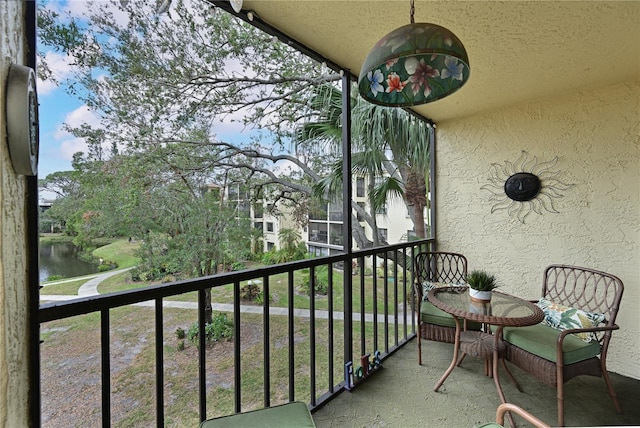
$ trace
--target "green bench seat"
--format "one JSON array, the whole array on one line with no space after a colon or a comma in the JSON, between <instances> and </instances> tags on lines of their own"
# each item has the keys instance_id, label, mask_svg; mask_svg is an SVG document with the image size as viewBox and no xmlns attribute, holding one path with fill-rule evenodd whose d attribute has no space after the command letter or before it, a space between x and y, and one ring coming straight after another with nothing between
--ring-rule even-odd
<instances>
[{"instance_id":1,"label":"green bench seat","mask_svg":"<svg viewBox=\"0 0 640 428\"><path fill-rule=\"evenodd\" d=\"M315 428L315 424L308 409L307 404L302 402L292 402L285 404L256 410L207 420L201 423L200 428L270 428Z\"/></svg>"},{"instance_id":2,"label":"green bench seat","mask_svg":"<svg viewBox=\"0 0 640 428\"><path fill-rule=\"evenodd\" d=\"M430 301L422 301L420 308L420 318L421 322L431 324L447 327L456 327L455 321L451 315L434 306ZM479 330L482 324L475 322L467 321L467 330Z\"/></svg>"},{"instance_id":3,"label":"green bench seat","mask_svg":"<svg viewBox=\"0 0 640 428\"><path fill-rule=\"evenodd\" d=\"M538 356L554 363L557 363L557 355L556 351L557 339L561 331L541 323L532 326L522 327L505 327L503 330L503 339L507 342L516 346L530 353ZM599 341L586 342L571 333L564 338L563 353L563 364L567 365L588 359L599 355L601 351Z\"/></svg>"}]
</instances>

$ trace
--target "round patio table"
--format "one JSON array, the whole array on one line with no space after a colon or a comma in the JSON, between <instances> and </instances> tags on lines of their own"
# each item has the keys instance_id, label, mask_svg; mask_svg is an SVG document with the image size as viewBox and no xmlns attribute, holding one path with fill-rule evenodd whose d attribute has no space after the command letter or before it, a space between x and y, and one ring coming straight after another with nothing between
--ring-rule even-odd
<instances>
[{"instance_id":1,"label":"round patio table","mask_svg":"<svg viewBox=\"0 0 640 428\"><path fill-rule=\"evenodd\" d=\"M433 389L437 391L456 366L460 364L467 354L485 359L485 374L493 377L501 402L505 404L506 400L500 384L498 372L498 362L500 361L513 382L517 385L516 381L504 362L505 350L505 345L502 339L502 327L519 327L537 324L544 319L544 313L540 308L531 302L504 293L493 291L491 301L485 303L473 301L469 298L468 287L444 287L431 290L428 294L428 300L436 307L452 315L456 324L453 361ZM468 331L464 328L467 320L497 327L492 335L490 327L484 331ZM508 414L511 425L514 425L512 417ZM462 356L458 358L461 350Z\"/></svg>"}]
</instances>

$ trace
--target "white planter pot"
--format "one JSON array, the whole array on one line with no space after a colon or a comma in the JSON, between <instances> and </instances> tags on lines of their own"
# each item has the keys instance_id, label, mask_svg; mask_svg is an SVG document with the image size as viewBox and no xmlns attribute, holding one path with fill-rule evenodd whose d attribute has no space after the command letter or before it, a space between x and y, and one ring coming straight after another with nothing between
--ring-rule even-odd
<instances>
[{"instance_id":1,"label":"white planter pot","mask_svg":"<svg viewBox=\"0 0 640 428\"><path fill-rule=\"evenodd\" d=\"M469 293L470 299L473 301L484 302L489 302L491 299L491 291L482 291L476 290L472 288L469 288Z\"/></svg>"},{"instance_id":2,"label":"white planter pot","mask_svg":"<svg viewBox=\"0 0 640 428\"><path fill-rule=\"evenodd\" d=\"M471 300L469 306L469 312L476 314L489 315L491 315L491 306L490 302L483 302Z\"/></svg>"}]
</instances>

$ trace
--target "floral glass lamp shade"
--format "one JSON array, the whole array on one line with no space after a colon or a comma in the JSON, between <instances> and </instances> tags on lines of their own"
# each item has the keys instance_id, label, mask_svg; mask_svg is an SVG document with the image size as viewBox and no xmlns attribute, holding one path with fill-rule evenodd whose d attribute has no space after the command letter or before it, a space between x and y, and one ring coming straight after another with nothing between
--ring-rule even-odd
<instances>
[{"instance_id":1,"label":"floral glass lamp shade","mask_svg":"<svg viewBox=\"0 0 640 428\"><path fill-rule=\"evenodd\" d=\"M463 86L469 78L470 70L467 53L461 41L450 30L435 24L414 22L394 30L385 36L372 48L364 62L359 75L358 85L360 96L375 104L400 107L412 106L432 102L448 96Z\"/></svg>"}]
</instances>

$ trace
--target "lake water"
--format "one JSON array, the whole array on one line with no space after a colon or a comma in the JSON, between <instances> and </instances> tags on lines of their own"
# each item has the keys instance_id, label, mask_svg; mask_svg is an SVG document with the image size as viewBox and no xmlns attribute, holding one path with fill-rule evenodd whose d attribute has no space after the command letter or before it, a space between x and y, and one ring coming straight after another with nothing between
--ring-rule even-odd
<instances>
[{"instance_id":1,"label":"lake water","mask_svg":"<svg viewBox=\"0 0 640 428\"><path fill-rule=\"evenodd\" d=\"M65 278L70 278L95 273L97 272L97 265L83 261L77 258L78 250L72 243L66 242L56 242L58 243L40 244L40 252L39 250L40 260L39 273L40 281L44 281L49 277L53 275L59 275Z\"/></svg>"}]
</instances>

